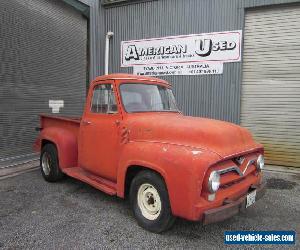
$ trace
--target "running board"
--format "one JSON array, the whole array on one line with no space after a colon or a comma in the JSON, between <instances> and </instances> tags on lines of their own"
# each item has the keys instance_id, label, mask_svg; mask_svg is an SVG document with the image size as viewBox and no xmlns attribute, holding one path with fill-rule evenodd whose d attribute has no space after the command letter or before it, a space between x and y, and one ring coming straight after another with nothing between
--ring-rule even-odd
<instances>
[{"instance_id":1,"label":"running board","mask_svg":"<svg viewBox=\"0 0 300 250\"><path fill-rule=\"evenodd\" d=\"M73 167L71 168L64 168L62 171L67 175L74 178L82 181L110 195L115 195L117 194L116 187L116 183L115 183L111 181L97 176L79 167Z\"/></svg>"}]
</instances>

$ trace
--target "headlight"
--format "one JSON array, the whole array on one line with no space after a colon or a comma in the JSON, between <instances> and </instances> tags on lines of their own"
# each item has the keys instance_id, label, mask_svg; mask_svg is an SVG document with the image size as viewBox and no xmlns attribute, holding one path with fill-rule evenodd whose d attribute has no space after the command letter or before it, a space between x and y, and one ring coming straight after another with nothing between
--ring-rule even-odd
<instances>
[{"instance_id":1,"label":"headlight","mask_svg":"<svg viewBox=\"0 0 300 250\"><path fill-rule=\"evenodd\" d=\"M262 170L264 167L264 156L263 155L259 155L258 159L257 160L256 167L257 165L258 170Z\"/></svg>"},{"instance_id":2,"label":"headlight","mask_svg":"<svg viewBox=\"0 0 300 250\"><path fill-rule=\"evenodd\" d=\"M209 190L211 193L215 193L219 188L220 184L220 174L216 171L212 171L209 177L208 186Z\"/></svg>"}]
</instances>

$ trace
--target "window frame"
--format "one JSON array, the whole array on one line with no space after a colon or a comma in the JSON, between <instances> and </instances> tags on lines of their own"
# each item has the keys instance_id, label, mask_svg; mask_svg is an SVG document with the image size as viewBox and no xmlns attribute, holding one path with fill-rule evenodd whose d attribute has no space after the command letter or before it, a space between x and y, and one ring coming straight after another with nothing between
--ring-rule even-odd
<instances>
[{"instance_id":1,"label":"window frame","mask_svg":"<svg viewBox=\"0 0 300 250\"><path fill-rule=\"evenodd\" d=\"M120 113L119 110L116 92L115 89L116 89L113 83L102 82L104 83L99 83L93 86L92 94L89 107L89 112L90 114L101 115L115 115ZM103 85L111 85L112 89L112 92L114 96L115 102L115 104L117 108L118 109L114 112L108 113L110 112L95 112L92 110L93 100L96 87L97 88Z\"/></svg>"}]
</instances>

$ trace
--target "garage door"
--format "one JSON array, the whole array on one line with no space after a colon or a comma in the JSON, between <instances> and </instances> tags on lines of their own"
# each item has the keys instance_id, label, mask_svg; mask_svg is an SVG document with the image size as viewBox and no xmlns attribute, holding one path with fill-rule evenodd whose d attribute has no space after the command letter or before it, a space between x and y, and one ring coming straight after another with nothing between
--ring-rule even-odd
<instances>
[{"instance_id":1,"label":"garage door","mask_svg":"<svg viewBox=\"0 0 300 250\"><path fill-rule=\"evenodd\" d=\"M253 10L246 12L245 23L244 42L243 75L241 103L241 124L251 130L255 136L255 138L265 146L266 159L268 164L297 167L300 167L300 6L294 5L289 6L283 6L266 9Z\"/></svg>"},{"instance_id":2,"label":"garage door","mask_svg":"<svg viewBox=\"0 0 300 250\"><path fill-rule=\"evenodd\" d=\"M86 94L87 40L87 20L78 12L70 6L58 0L42 0L28 1L11 0L7 1L0 1L0 53L1 57L0 72L0 163L12 159L20 158L32 155L32 146L37 133L34 129L39 124L38 113L51 113L49 106L49 100L64 100L64 106L61 110L61 114L77 116L81 114Z\"/></svg>"}]
</instances>

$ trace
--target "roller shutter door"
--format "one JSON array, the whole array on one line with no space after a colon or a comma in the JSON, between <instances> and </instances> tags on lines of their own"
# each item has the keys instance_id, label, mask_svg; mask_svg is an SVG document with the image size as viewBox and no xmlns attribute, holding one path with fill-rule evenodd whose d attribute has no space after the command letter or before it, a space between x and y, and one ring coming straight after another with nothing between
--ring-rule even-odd
<instances>
[{"instance_id":1,"label":"roller shutter door","mask_svg":"<svg viewBox=\"0 0 300 250\"><path fill-rule=\"evenodd\" d=\"M60 114L78 116L82 113L86 93L87 41L87 20L78 12L70 6L58 0L44 0L26 1L11 0L7 1L0 1L0 53L1 57L0 71L0 164L8 160L32 155L32 146L37 134L34 128L39 125L38 113L51 113L49 106L49 100L64 100L64 107Z\"/></svg>"},{"instance_id":2,"label":"roller shutter door","mask_svg":"<svg viewBox=\"0 0 300 250\"><path fill-rule=\"evenodd\" d=\"M268 164L295 167L300 167L300 5L291 5L247 11L245 19L244 46L242 91L241 100L241 125L250 129L258 141L262 143L265 147L266 160Z\"/></svg>"}]
</instances>

